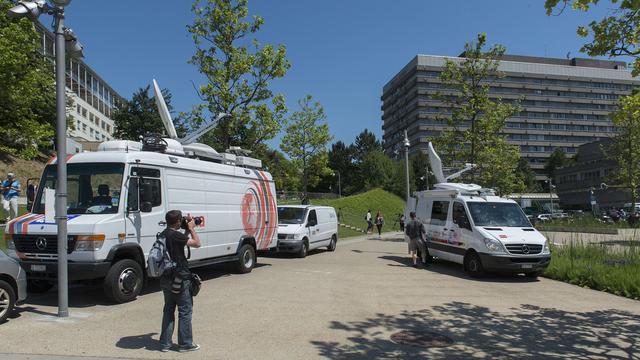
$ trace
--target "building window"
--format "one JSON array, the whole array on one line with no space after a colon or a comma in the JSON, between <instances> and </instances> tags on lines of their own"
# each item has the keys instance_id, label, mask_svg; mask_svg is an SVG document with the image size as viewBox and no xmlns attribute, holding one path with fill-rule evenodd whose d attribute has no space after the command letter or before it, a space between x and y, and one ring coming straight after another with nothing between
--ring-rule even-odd
<instances>
[{"instance_id":1,"label":"building window","mask_svg":"<svg viewBox=\"0 0 640 360\"><path fill-rule=\"evenodd\" d=\"M76 112L79 114L81 114L81 106L78 104L76 104Z\"/></svg>"},{"instance_id":2,"label":"building window","mask_svg":"<svg viewBox=\"0 0 640 360\"><path fill-rule=\"evenodd\" d=\"M85 118L87 118L87 110L86 108L82 108L82 116Z\"/></svg>"}]
</instances>

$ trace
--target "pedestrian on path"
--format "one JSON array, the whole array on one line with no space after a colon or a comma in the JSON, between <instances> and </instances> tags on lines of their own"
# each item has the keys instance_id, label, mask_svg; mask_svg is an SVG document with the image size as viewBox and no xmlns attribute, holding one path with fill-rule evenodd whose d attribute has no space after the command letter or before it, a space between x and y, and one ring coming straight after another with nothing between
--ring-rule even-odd
<instances>
[{"instance_id":1,"label":"pedestrian on path","mask_svg":"<svg viewBox=\"0 0 640 360\"><path fill-rule=\"evenodd\" d=\"M185 247L199 248L201 244L200 238L195 230L195 221L189 217L185 219L187 223L187 233L179 232L183 219L180 210L170 210L165 216L167 227L162 233L166 240L167 247L171 260L176 263L176 268L167 275L163 275L160 281L164 296L164 305L160 340L161 352L168 352L172 346L172 338L175 322L175 311L177 306L178 312L178 352L196 351L201 347L193 342L192 329L193 297L191 290L191 274L185 254ZM190 234L191 238L186 234Z\"/></svg>"},{"instance_id":2,"label":"pedestrian on path","mask_svg":"<svg viewBox=\"0 0 640 360\"><path fill-rule=\"evenodd\" d=\"M10 172L7 175L7 179L3 181L0 188L0 192L2 193L2 204L4 212L4 218L6 222L18 216L18 198L21 191L21 185L19 180L15 179L14 173Z\"/></svg>"},{"instance_id":3,"label":"pedestrian on path","mask_svg":"<svg viewBox=\"0 0 640 360\"><path fill-rule=\"evenodd\" d=\"M399 220L400 231L403 232L405 231L405 215L400 213Z\"/></svg>"},{"instance_id":4,"label":"pedestrian on path","mask_svg":"<svg viewBox=\"0 0 640 360\"><path fill-rule=\"evenodd\" d=\"M371 233L373 228L373 225L371 211L369 208L366 215L365 214L365 219L367 223L367 234Z\"/></svg>"},{"instance_id":5,"label":"pedestrian on path","mask_svg":"<svg viewBox=\"0 0 640 360\"><path fill-rule=\"evenodd\" d=\"M406 224L405 229L405 233L409 239L409 251L412 257L413 267L418 267L417 262L417 250L419 249L421 253L422 261L424 266L428 266L427 261L427 252L424 240L422 240L426 238L426 232L423 225L421 221L416 220L416 214L412 211L410 214L410 221Z\"/></svg>"},{"instance_id":6,"label":"pedestrian on path","mask_svg":"<svg viewBox=\"0 0 640 360\"><path fill-rule=\"evenodd\" d=\"M379 237L380 240L381 238L381 232L384 221L383 217L379 210L378 210L376 215L375 222L378 231Z\"/></svg>"}]
</instances>

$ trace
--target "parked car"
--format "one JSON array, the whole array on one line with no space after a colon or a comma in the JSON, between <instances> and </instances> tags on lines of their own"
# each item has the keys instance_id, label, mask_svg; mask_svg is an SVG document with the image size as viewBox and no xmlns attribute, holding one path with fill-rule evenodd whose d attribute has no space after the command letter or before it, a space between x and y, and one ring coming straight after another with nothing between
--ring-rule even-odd
<instances>
[{"instance_id":1,"label":"parked car","mask_svg":"<svg viewBox=\"0 0 640 360\"><path fill-rule=\"evenodd\" d=\"M549 214L540 214L538 215L537 216L537 220L543 222L551 220L551 215Z\"/></svg>"},{"instance_id":2,"label":"parked car","mask_svg":"<svg viewBox=\"0 0 640 360\"><path fill-rule=\"evenodd\" d=\"M329 251L334 251L336 247L338 238L338 226L336 213L334 207L304 205L287 205L278 207L278 243L277 247L278 251L295 253L302 258L306 257L308 251L317 248L326 246Z\"/></svg>"},{"instance_id":3,"label":"parked car","mask_svg":"<svg viewBox=\"0 0 640 360\"><path fill-rule=\"evenodd\" d=\"M26 273L17 262L9 257L2 251L0 251L0 323L4 322L9 315L11 314L16 303L25 300L27 293L27 280Z\"/></svg>"}]
</instances>

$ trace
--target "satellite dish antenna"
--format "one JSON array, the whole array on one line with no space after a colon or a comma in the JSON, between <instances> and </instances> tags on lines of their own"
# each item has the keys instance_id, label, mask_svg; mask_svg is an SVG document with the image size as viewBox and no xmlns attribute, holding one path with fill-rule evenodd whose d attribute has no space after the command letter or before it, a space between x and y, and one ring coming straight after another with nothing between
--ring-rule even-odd
<instances>
[{"instance_id":1,"label":"satellite dish antenna","mask_svg":"<svg viewBox=\"0 0 640 360\"><path fill-rule=\"evenodd\" d=\"M442 166L442 162L440 158L436 152L431 142L428 142L428 154L431 167L432 171L435 176L438 183L445 183L446 181L443 173Z\"/></svg>"},{"instance_id":2,"label":"satellite dish antenna","mask_svg":"<svg viewBox=\"0 0 640 360\"><path fill-rule=\"evenodd\" d=\"M165 101L158 84L154 78L153 83L155 98L156 105L162 121L169 137L169 138L178 140L177 132L176 131L169 111Z\"/></svg>"}]
</instances>

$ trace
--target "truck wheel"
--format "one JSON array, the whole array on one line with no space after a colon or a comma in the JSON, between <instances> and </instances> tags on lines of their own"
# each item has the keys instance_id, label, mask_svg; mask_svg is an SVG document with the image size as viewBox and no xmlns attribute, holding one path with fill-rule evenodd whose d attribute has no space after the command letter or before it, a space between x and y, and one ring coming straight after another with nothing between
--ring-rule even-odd
<instances>
[{"instance_id":1,"label":"truck wheel","mask_svg":"<svg viewBox=\"0 0 640 360\"><path fill-rule=\"evenodd\" d=\"M465 256L464 261L464 268L467 273L472 277L477 278L484 276L484 270L479 256L474 252L470 252Z\"/></svg>"},{"instance_id":2,"label":"truck wheel","mask_svg":"<svg viewBox=\"0 0 640 360\"><path fill-rule=\"evenodd\" d=\"M254 248L249 244L245 244L240 248L239 255L237 266L237 271L242 274L249 273L251 272L256 263L256 252Z\"/></svg>"},{"instance_id":3,"label":"truck wheel","mask_svg":"<svg viewBox=\"0 0 640 360\"><path fill-rule=\"evenodd\" d=\"M297 254L297 257L300 258L304 258L307 256L309 247L308 242L306 239L304 239L301 247Z\"/></svg>"},{"instance_id":4,"label":"truck wheel","mask_svg":"<svg viewBox=\"0 0 640 360\"><path fill-rule=\"evenodd\" d=\"M43 293L44 293L50 290L54 285L55 284L51 281L38 279L29 279L27 282L27 288L28 292L36 294Z\"/></svg>"},{"instance_id":5,"label":"truck wheel","mask_svg":"<svg viewBox=\"0 0 640 360\"><path fill-rule=\"evenodd\" d=\"M331 239L331 241L328 247L327 246L328 251L332 251L331 252L335 251L337 244L337 239L336 235L333 235Z\"/></svg>"},{"instance_id":6,"label":"truck wheel","mask_svg":"<svg viewBox=\"0 0 640 360\"><path fill-rule=\"evenodd\" d=\"M103 287L104 292L107 297L116 303L122 303L134 300L141 291L143 283L144 277L141 266L136 261L129 259L123 259L116 262L109 270L104 280Z\"/></svg>"},{"instance_id":7,"label":"truck wheel","mask_svg":"<svg viewBox=\"0 0 640 360\"><path fill-rule=\"evenodd\" d=\"M13 287L5 281L0 280L0 323L3 323L12 311L16 300L16 296Z\"/></svg>"}]
</instances>

